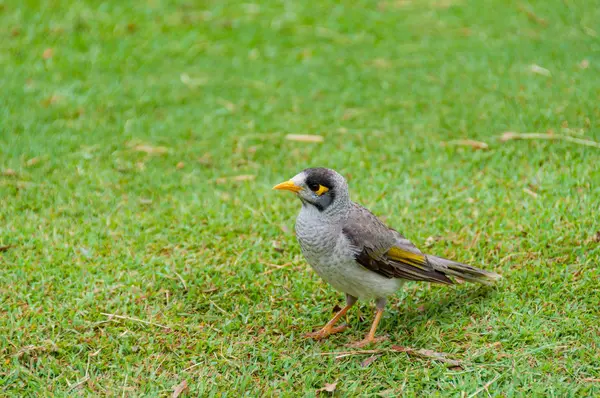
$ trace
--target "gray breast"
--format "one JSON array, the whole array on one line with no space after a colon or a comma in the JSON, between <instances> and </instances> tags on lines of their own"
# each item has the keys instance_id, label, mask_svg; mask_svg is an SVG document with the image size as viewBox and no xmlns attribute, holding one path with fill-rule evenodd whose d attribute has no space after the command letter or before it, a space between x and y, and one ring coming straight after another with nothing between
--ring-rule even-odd
<instances>
[{"instance_id":1,"label":"gray breast","mask_svg":"<svg viewBox=\"0 0 600 398\"><path fill-rule=\"evenodd\" d=\"M307 212L301 211L296 222L296 235L304 255L309 259L322 257L332 252L335 248L338 239L339 233L336 228L312 217Z\"/></svg>"}]
</instances>

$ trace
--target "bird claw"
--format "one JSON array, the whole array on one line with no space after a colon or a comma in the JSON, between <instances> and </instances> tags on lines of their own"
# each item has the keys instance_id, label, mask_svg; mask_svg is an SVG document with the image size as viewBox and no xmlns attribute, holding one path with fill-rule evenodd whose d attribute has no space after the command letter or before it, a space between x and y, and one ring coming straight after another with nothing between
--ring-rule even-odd
<instances>
[{"instance_id":1,"label":"bird claw","mask_svg":"<svg viewBox=\"0 0 600 398\"><path fill-rule=\"evenodd\" d=\"M347 329L348 325L347 324L343 324L343 325L335 327L329 327L331 328L324 327L318 331L305 334L305 337L310 338L317 340L320 340L326 338L331 335L337 333L341 332Z\"/></svg>"},{"instance_id":2,"label":"bird claw","mask_svg":"<svg viewBox=\"0 0 600 398\"><path fill-rule=\"evenodd\" d=\"M388 338L387 336L381 336L379 337L367 337L364 339L360 341L347 344L346 343L346 347L355 348L363 348L373 343L378 343L389 339Z\"/></svg>"}]
</instances>

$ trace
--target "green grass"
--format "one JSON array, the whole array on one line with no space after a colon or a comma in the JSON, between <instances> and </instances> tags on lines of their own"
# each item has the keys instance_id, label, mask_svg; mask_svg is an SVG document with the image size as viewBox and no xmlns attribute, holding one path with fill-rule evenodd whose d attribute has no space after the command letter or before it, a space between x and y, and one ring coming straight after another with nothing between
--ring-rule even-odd
<instances>
[{"instance_id":1,"label":"green grass","mask_svg":"<svg viewBox=\"0 0 600 398\"><path fill-rule=\"evenodd\" d=\"M9 396L70 395L167 395L185 379L192 396L314 395L327 383L336 383L339 396L425 396L600 396L599 243L593 239L600 227L600 149L561 140L499 141L503 132L546 132L600 141L600 8L587 1L548 1L454 0L265 2L193 1L92 2L0 0L0 246L11 246L0 253L0 394ZM308 166L332 166L349 178L352 196L422 247L435 254L481 265L505 276L493 290L469 284L447 287L413 283L391 299L379 330L391 339L378 348L387 349L393 344L442 352L465 362L459 370L433 360L386 351L367 367L360 366L367 354L336 359L331 353L364 336L370 326L373 303L363 303L348 317L352 328L323 342L306 341L301 335L324 323L343 297L318 279L301 256L292 230L299 203L290 196L272 192L271 187ZM487 152L442 143L469 138L490 144ZM324 143L310 144L285 140L286 134L319 134ZM107 317L102 313L122 315L169 327ZM531 72L534 64L547 69L550 75ZM238 175L253 175L255 180L234 181Z\"/></svg>"}]
</instances>

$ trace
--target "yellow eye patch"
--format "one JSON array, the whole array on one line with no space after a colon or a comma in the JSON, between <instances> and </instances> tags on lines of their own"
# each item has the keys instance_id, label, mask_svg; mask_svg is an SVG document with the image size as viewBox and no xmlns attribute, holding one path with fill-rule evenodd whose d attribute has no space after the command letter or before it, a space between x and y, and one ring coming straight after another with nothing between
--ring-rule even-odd
<instances>
[{"instance_id":1,"label":"yellow eye patch","mask_svg":"<svg viewBox=\"0 0 600 398\"><path fill-rule=\"evenodd\" d=\"M326 187L322 185L319 185L319 187L317 191L314 192L319 196L320 196L329 191L330 190Z\"/></svg>"}]
</instances>

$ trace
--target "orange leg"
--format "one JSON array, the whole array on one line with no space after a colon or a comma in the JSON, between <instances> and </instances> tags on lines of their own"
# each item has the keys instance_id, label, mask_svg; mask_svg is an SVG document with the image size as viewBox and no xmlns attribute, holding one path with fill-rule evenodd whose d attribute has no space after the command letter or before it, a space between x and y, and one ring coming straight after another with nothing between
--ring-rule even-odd
<instances>
[{"instance_id":1,"label":"orange leg","mask_svg":"<svg viewBox=\"0 0 600 398\"><path fill-rule=\"evenodd\" d=\"M350 347L360 348L364 347L372 343L376 343L388 339L385 336L377 338L375 336L376 331L379 323L384 312L385 300L378 300L376 314L370 330L366 337L361 341L346 345Z\"/></svg>"},{"instance_id":2,"label":"orange leg","mask_svg":"<svg viewBox=\"0 0 600 398\"><path fill-rule=\"evenodd\" d=\"M343 325L335 328L335 325L346 313L354 304L357 299L351 296L347 295L346 299L347 303L345 307L340 310L325 326L318 331L306 334L305 337L312 338L318 340L323 339L329 336L329 335L344 331L349 325Z\"/></svg>"}]
</instances>

